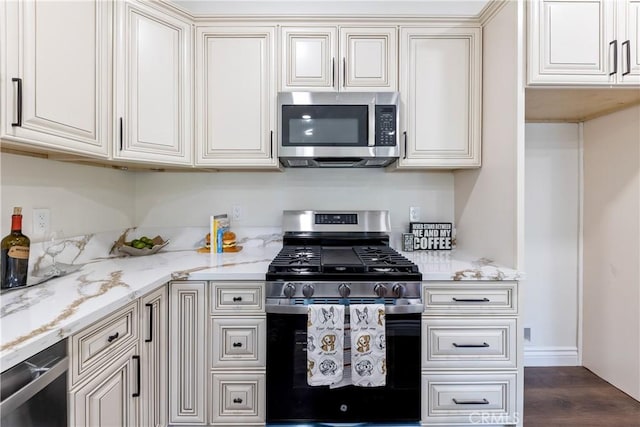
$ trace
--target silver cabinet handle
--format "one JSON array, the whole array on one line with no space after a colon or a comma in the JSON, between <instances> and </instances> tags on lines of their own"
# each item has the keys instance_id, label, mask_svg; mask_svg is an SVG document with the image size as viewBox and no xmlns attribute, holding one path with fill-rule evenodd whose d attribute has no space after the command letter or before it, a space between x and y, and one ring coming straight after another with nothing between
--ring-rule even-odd
<instances>
[{"instance_id":1,"label":"silver cabinet handle","mask_svg":"<svg viewBox=\"0 0 640 427\"><path fill-rule=\"evenodd\" d=\"M453 346L457 348L483 348L490 347L490 345L488 343L484 342L481 344L462 344L452 343Z\"/></svg>"},{"instance_id":2,"label":"silver cabinet handle","mask_svg":"<svg viewBox=\"0 0 640 427\"><path fill-rule=\"evenodd\" d=\"M455 297L451 299L456 302L489 302L491 301L487 298L477 299L473 299L455 298Z\"/></svg>"},{"instance_id":3,"label":"silver cabinet handle","mask_svg":"<svg viewBox=\"0 0 640 427\"><path fill-rule=\"evenodd\" d=\"M613 45L614 49L613 48L614 58L614 66L613 71L609 73L609 76L611 76L617 73L617 65L618 59L617 50L617 40L612 40L614 41L610 42L609 46Z\"/></svg>"},{"instance_id":4,"label":"silver cabinet handle","mask_svg":"<svg viewBox=\"0 0 640 427\"><path fill-rule=\"evenodd\" d=\"M484 398L481 400L458 400L454 398L453 397L453 402L457 405L476 405L480 404L484 405L489 404L488 400Z\"/></svg>"},{"instance_id":5,"label":"silver cabinet handle","mask_svg":"<svg viewBox=\"0 0 640 427\"><path fill-rule=\"evenodd\" d=\"M332 66L331 64L332 69L332 73L331 86L334 87L335 87L335 58L332 58Z\"/></svg>"},{"instance_id":6,"label":"silver cabinet handle","mask_svg":"<svg viewBox=\"0 0 640 427\"><path fill-rule=\"evenodd\" d=\"M347 58L343 57L343 81L342 83L343 87L346 87L346 82L347 84L346 77L346 59Z\"/></svg>"},{"instance_id":7,"label":"silver cabinet handle","mask_svg":"<svg viewBox=\"0 0 640 427\"><path fill-rule=\"evenodd\" d=\"M627 41L623 42L621 46L624 48L625 44L626 46L626 71L622 73L623 76L627 75L631 73L631 62L630 57L631 53L630 48L630 40L625 40Z\"/></svg>"},{"instance_id":8,"label":"silver cabinet handle","mask_svg":"<svg viewBox=\"0 0 640 427\"><path fill-rule=\"evenodd\" d=\"M404 154L403 159L407 159L407 132L405 131L403 132L404 142Z\"/></svg>"},{"instance_id":9,"label":"silver cabinet handle","mask_svg":"<svg viewBox=\"0 0 640 427\"><path fill-rule=\"evenodd\" d=\"M12 82L17 82L17 98L16 102L17 116L17 122L10 123L12 127L22 127L22 96L23 98L22 91L22 78L12 78Z\"/></svg>"}]
</instances>

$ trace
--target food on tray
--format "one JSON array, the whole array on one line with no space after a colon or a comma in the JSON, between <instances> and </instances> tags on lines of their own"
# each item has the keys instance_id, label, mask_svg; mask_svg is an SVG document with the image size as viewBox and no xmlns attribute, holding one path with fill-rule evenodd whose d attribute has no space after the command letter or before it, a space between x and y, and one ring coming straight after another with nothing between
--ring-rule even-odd
<instances>
[{"instance_id":1,"label":"food on tray","mask_svg":"<svg viewBox=\"0 0 640 427\"><path fill-rule=\"evenodd\" d=\"M222 238L223 246L223 252L231 252L236 246L236 236L234 232L230 231L225 231L223 234Z\"/></svg>"}]
</instances>

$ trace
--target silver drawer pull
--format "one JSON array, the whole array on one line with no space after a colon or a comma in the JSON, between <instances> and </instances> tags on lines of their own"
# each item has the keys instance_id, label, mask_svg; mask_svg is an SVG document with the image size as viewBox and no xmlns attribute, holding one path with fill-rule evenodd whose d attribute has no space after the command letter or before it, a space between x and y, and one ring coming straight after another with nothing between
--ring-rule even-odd
<instances>
[{"instance_id":1,"label":"silver drawer pull","mask_svg":"<svg viewBox=\"0 0 640 427\"><path fill-rule=\"evenodd\" d=\"M487 298L477 299L473 299L455 298L454 296L453 301L458 302L474 302L472 303L481 302L489 302L491 301Z\"/></svg>"},{"instance_id":2,"label":"silver drawer pull","mask_svg":"<svg viewBox=\"0 0 640 427\"><path fill-rule=\"evenodd\" d=\"M484 405L489 404L488 400L484 398L481 400L458 400L454 398L453 397L453 402L457 405L476 405L480 404Z\"/></svg>"},{"instance_id":3,"label":"silver drawer pull","mask_svg":"<svg viewBox=\"0 0 640 427\"><path fill-rule=\"evenodd\" d=\"M484 342L481 344L461 344L453 343L452 345L457 348L483 348L490 347L490 345L488 343Z\"/></svg>"}]
</instances>

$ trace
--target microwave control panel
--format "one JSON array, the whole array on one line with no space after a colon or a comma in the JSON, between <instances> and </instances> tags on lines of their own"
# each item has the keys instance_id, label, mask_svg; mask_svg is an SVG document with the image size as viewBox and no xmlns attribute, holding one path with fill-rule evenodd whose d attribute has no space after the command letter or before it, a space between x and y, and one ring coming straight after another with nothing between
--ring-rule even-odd
<instances>
[{"instance_id":1,"label":"microwave control panel","mask_svg":"<svg viewBox=\"0 0 640 427\"><path fill-rule=\"evenodd\" d=\"M396 146L396 105L375 105L375 146Z\"/></svg>"}]
</instances>

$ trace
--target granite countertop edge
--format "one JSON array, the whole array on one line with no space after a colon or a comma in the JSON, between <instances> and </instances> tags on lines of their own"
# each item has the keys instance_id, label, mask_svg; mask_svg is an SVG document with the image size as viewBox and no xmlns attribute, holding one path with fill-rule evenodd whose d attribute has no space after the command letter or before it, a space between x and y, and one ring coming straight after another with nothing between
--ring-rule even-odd
<instances>
[{"instance_id":1,"label":"granite countertop edge","mask_svg":"<svg viewBox=\"0 0 640 427\"><path fill-rule=\"evenodd\" d=\"M136 299L171 281L180 280L217 281L264 281L268 265L282 247L277 240L261 246L248 247L240 252L219 254L197 253L194 249L169 250L145 257L109 257L92 259L79 270L64 277L56 278L35 286L4 293L0 298L1 313L0 342L0 372L8 369L60 340L71 336ZM419 266L424 281L469 281L520 280L524 276L515 270L501 267L486 259L468 257L455 251L402 253Z\"/></svg>"}]
</instances>

